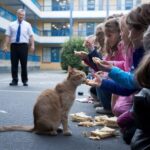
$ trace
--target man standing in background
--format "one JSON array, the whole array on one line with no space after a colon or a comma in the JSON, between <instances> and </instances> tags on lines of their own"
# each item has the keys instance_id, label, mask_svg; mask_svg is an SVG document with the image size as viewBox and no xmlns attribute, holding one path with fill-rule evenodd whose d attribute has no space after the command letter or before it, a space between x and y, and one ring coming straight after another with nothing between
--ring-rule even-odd
<instances>
[{"instance_id":1,"label":"man standing in background","mask_svg":"<svg viewBox=\"0 0 150 150\"><path fill-rule=\"evenodd\" d=\"M6 36L3 49L5 51L9 50L8 49L8 44L10 43L11 64L11 68L12 82L8 85L13 86L17 86L18 84L18 66L20 60L21 68L21 76L22 82L24 86L28 86L28 79L27 66L28 50L30 45L30 48L31 52L34 52L34 42L33 33L32 29L31 24L24 20L25 16L25 10L21 9L18 9L17 12L17 20L13 22L11 22L7 29L5 34Z\"/></svg>"}]
</instances>

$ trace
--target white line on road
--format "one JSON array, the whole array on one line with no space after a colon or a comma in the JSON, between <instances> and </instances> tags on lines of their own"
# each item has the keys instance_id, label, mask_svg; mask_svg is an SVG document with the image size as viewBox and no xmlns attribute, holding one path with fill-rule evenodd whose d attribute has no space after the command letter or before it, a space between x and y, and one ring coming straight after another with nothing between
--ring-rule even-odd
<instances>
[{"instance_id":1,"label":"white line on road","mask_svg":"<svg viewBox=\"0 0 150 150\"><path fill-rule=\"evenodd\" d=\"M26 91L18 90L20 91L14 90L0 90L0 92L9 92L22 93L22 92L27 93L40 93L42 91Z\"/></svg>"},{"instance_id":2,"label":"white line on road","mask_svg":"<svg viewBox=\"0 0 150 150\"><path fill-rule=\"evenodd\" d=\"M4 110L0 110L0 113L5 113L3 114L9 113Z\"/></svg>"}]
</instances>

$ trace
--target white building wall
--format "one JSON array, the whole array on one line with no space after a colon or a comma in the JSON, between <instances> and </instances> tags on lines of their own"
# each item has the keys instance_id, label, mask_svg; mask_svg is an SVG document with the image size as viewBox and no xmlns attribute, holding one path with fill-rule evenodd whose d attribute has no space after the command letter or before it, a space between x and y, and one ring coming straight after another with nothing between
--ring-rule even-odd
<instances>
[{"instance_id":1,"label":"white building wall","mask_svg":"<svg viewBox=\"0 0 150 150\"><path fill-rule=\"evenodd\" d=\"M10 22L10 21L7 20L0 16L0 28L4 29L5 30L6 30Z\"/></svg>"},{"instance_id":2,"label":"white building wall","mask_svg":"<svg viewBox=\"0 0 150 150\"><path fill-rule=\"evenodd\" d=\"M67 35L67 37L65 36L66 37L61 36L63 37L57 36L59 37L55 36L57 37L51 36L52 37L44 36L39 36L35 34L34 37L35 41L39 43L41 43L45 44L43 43L48 44L55 44L53 43L57 44L61 44L70 39L69 38Z\"/></svg>"}]
</instances>

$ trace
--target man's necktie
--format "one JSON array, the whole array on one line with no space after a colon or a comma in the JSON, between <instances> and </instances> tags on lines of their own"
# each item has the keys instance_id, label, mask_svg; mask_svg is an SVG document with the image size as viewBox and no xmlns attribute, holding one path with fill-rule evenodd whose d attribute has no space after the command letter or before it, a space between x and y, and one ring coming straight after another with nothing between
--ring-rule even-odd
<instances>
[{"instance_id":1,"label":"man's necktie","mask_svg":"<svg viewBox=\"0 0 150 150\"><path fill-rule=\"evenodd\" d=\"M17 44L20 40L21 28L21 23L19 23L17 31L16 40Z\"/></svg>"}]
</instances>

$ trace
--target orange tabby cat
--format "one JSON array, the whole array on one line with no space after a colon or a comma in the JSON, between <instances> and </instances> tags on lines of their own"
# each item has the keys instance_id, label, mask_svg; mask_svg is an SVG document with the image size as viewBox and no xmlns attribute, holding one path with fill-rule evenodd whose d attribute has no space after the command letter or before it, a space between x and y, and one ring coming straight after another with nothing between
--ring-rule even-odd
<instances>
[{"instance_id":1,"label":"orange tabby cat","mask_svg":"<svg viewBox=\"0 0 150 150\"><path fill-rule=\"evenodd\" d=\"M57 131L60 125L62 124L63 130L63 134L66 135L71 135L71 131L68 128L68 114L71 107L74 101L76 88L81 84L86 81L86 76L84 72L75 69L70 67L68 70L68 76L66 80L65 79L62 83L55 85L57 86L53 89L48 89L44 91L40 94L34 107L33 113L34 117L34 127L28 126L22 126L18 125L10 126L2 126L0 127L0 131L26 131L33 132L41 134L46 134L57 135Z\"/></svg>"}]
</instances>

